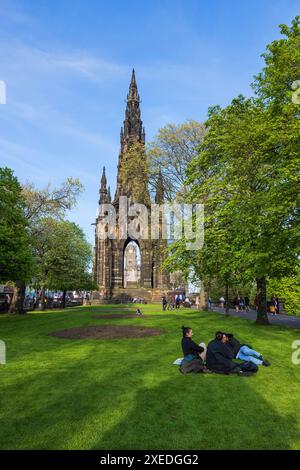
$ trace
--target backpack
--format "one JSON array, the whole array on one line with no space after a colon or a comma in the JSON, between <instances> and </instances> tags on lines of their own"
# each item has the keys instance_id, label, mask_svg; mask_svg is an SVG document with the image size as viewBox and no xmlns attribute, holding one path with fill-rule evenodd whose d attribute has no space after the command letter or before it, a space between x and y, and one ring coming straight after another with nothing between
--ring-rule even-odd
<instances>
[{"instance_id":1,"label":"backpack","mask_svg":"<svg viewBox=\"0 0 300 470\"><path fill-rule=\"evenodd\" d=\"M198 359L194 359L188 362L186 362L180 366L179 371L183 374L190 373L192 372L197 373L202 372L204 368L203 362L200 358Z\"/></svg>"},{"instance_id":2,"label":"backpack","mask_svg":"<svg viewBox=\"0 0 300 470\"><path fill-rule=\"evenodd\" d=\"M258 370L258 366L252 362L250 361L246 361L241 364L240 365L241 370L244 372L249 372L256 373Z\"/></svg>"}]
</instances>

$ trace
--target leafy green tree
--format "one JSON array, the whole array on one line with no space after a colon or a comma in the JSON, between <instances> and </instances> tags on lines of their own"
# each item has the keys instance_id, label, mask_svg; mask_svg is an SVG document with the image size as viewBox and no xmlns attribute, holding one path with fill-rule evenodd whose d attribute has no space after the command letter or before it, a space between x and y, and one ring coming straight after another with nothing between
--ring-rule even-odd
<instances>
[{"instance_id":1,"label":"leafy green tree","mask_svg":"<svg viewBox=\"0 0 300 470\"><path fill-rule=\"evenodd\" d=\"M75 207L78 197L83 190L83 186L78 179L68 178L61 185L55 188L51 188L49 184L44 188L40 189L36 188L33 183L28 182L22 186L22 194L25 201L24 213L30 228L41 219L45 217L53 217L59 219L63 219L67 211Z\"/></svg>"},{"instance_id":2,"label":"leafy green tree","mask_svg":"<svg viewBox=\"0 0 300 470\"><path fill-rule=\"evenodd\" d=\"M32 256L27 221L24 215L25 202L22 196L22 190L20 184L10 168L0 168L0 281L6 283L10 281L14 287L14 293L9 312L14 313L18 310L22 311L22 306L17 303L18 295L20 288L20 281L24 282L29 279L33 269Z\"/></svg>"},{"instance_id":3,"label":"leafy green tree","mask_svg":"<svg viewBox=\"0 0 300 470\"><path fill-rule=\"evenodd\" d=\"M297 267L299 256L299 194L298 190L300 143L299 105L291 100L291 82L300 75L300 64L299 55L300 47L299 18L295 18L291 28L281 25L281 31L286 37L269 45L264 71L256 78L255 87L257 97L249 99L240 96L224 109L217 107L211 109L207 123L208 132L200 146L199 156L191 161L188 169L186 185L188 189L186 200L190 202L204 202L206 211L205 224L205 247L197 254L184 251L182 242L173 252L173 259L180 260L184 270L190 262L195 271L211 278L215 277L220 279L237 278L246 282L256 279L258 298L258 323L267 323L266 306L266 287L268 278L279 278L292 275ZM283 75L290 78L282 83Z\"/></svg>"},{"instance_id":4,"label":"leafy green tree","mask_svg":"<svg viewBox=\"0 0 300 470\"><path fill-rule=\"evenodd\" d=\"M22 195L24 202L24 206L23 208L28 230L31 238L37 225L41 219L49 216L59 219L57 220L63 219L67 210L71 209L76 205L76 201L83 188L79 180L75 179L69 178L58 187L51 189L49 184L47 187L41 189L37 189L32 182L28 182L22 186ZM23 309L24 300L25 296L26 284L24 280L18 280L17 302L18 308L20 312L25 313Z\"/></svg>"},{"instance_id":5,"label":"leafy green tree","mask_svg":"<svg viewBox=\"0 0 300 470\"><path fill-rule=\"evenodd\" d=\"M184 191L184 185L186 177L186 169L189 162L198 155L198 148L204 137L206 130L204 125L194 120L188 120L180 125L168 124L159 130L157 135L153 141L148 144L147 149L147 155L149 163L150 175L150 188L155 192L159 174L161 173L163 179L165 199L171 202Z\"/></svg>"},{"instance_id":6,"label":"leafy green tree","mask_svg":"<svg viewBox=\"0 0 300 470\"><path fill-rule=\"evenodd\" d=\"M283 301L286 313L293 315L300 316L300 269L298 269L293 276L283 278L279 279L270 279L267 290L267 294L270 299L273 296L277 297Z\"/></svg>"},{"instance_id":7,"label":"leafy green tree","mask_svg":"<svg viewBox=\"0 0 300 470\"><path fill-rule=\"evenodd\" d=\"M256 77L252 86L256 94L268 108L272 108L274 114L284 113L290 116L300 117L300 103L295 103L293 99L295 92L293 84L300 80L300 16L296 16L292 22L291 26L280 24L280 31L282 38L274 41L266 47L266 52L261 55L265 61L265 66L262 71ZM290 127L294 122L289 120L288 123Z\"/></svg>"},{"instance_id":8,"label":"leafy green tree","mask_svg":"<svg viewBox=\"0 0 300 470\"><path fill-rule=\"evenodd\" d=\"M34 251L37 261L38 268L36 278L36 282L42 290L43 294L43 309L44 307L44 293L46 287L57 290L63 290L63 306L65 306L66 292L69 290L76 290L88 288L90 284L90 268L92 260L92 250L90 245L86 240L85 236L81 228L75 224L68 221L63 221L50 218L43 218L35 229L33 234L34 246Z\"/></svg>"}]
</instances>

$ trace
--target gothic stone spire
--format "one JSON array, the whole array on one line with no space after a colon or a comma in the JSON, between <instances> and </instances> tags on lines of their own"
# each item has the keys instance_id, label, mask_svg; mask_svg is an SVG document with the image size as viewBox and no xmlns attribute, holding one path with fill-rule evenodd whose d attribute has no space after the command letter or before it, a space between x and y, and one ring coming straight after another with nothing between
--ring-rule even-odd
<instances>
[{"instance_id":1,"label":"gothic stone spire","mask_svg":"<svg viewBox=\"0 0 300 470\"><path fill-rule=\"evenodd\" d=\"M135 72L133 68L129 90L127 97L127 104L125 114L125 118L123 126L121 129L120 137L121 143L121 152L124 152L129 145L134 142L138 142L145 143L145 132L141 118L140 105L140 97L138 91L135 75Z\"/></svg>"},{"instance_id":2,"label":"gothic stone spire","mask_svg":"<svg viewBox=\"0 0 300 470\"><path fill-rule=\"evenodd\" d=\"M116 201L120 195L124 195L124 189L122 186L120 175L120 170L122 163L122 158L130 146L132 144L137 142L145 145L145 130L141 119L140 102L134 69L133 68L129 90L126 101L125 119L121 128L120 135L120 141L121 145L119 157L118 167L117 186L114 201Z\"/></svg>"},{"instance_id":3,"label":"gothic stone spire","mask_svg":"<svg viewBox=\"0 0 300 470\"><path fill-rule=\"evenodd\" d=\"M100 192L99 190L100 196L99 203L105 203L107 198L107 181L105 171L105 167L104 165L101 179L101 183Z\"/></svg>"}]
</instances>

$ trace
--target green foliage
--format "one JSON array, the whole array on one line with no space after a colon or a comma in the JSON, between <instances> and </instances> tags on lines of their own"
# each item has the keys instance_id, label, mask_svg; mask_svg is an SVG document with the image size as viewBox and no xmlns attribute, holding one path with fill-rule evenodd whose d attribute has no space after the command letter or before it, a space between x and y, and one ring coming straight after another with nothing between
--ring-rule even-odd
<instances>
[{"instance_id":1,"label":"green foliage","mask_svg":"<svg viewBox=\"0 0 300 470\"><path fill-rule=\"evenodd\" d=\"M61 221L51 218L43 218L33 232L34 248L38 269L36 275L36 284L42 287L47 287L51 289L65 290L85 289L90 283L89 269L92 261L92 252L90 244L86 240L83 231L75 224L68 221Z\"/></svg>"},{"instance_id":2,"label":"green foliage","mask_svg":"<svg viewBox=\"0 0 300 470\"><path fill-rule=\"evenodd\" d=\"M78 179L69 178L58 187L51 190L50 185L42 189L38 189L31 183L27 183L22 186L22 195L25 201L25 216L28 221L29 227L33 227L39 220L45 217L54 217L62 220L67 210L72 209L76 204L77 198L83 190L83 186Z\"/></svg>"},{"instance_id":3,"label":"green foliage","mask_svg":"<svg viewBox=\"0 0 300 470\"><path fill-rule=\"evenodd\" d=\"M164 197L170 202L181 196L184 191L184 186L186 175L186 168L189 162L197 156L199 146L202 141L206 131L204 125L193 120L188 120L180 125L168 124L159 130L158 134L153 141L148 144L147 149L147 157L149 162L150 174L150 186L155 193L158 176L161 171L164 187Z\"/></svg>"},{"instance_id":4,"label":"green foliage","mask_svg":"<svg viewBox=\"0 0 300 470\"><path fill-rule=\"evenodd\" d=\"M205 241L203 250L196 253L186 251L183 240L172 246L167 266L185 269L192 267L193 271L208 282L218 279L220 283L233 286L258 280L262 290L264 309L266 305L263 289L267 278L281 278L293 275L298 264L299 251L299 200L300 134L299 105L291 100L292 82L300 77L300 49L299 18L295 18L291 28L282 25L281 30L287 38L271 43L265 56L266 64L263 71L256 79L254 86L257 96L250 99L238 95L224 110L218 106L210 108L209 117L206 123L208 130L200 147L199 155L188 164L186 184L187 192L185 198L186 202L202 202L205 206Z\"/></svg>"},{"instance_id":5,"label":"green foliage","mask_svg":"<svg viewBox=\"0 0 300 470\"><path fill-rule=\"evenodd\" d=\"M299 269L294 276L282 278L283 279L270 279L268 286L268 298L274 295L280 299L284 301L285 309L286 313L292 315L300 316L300 274Z\"/></svg>"},{"instance_id":6,"label":"green foliage","mask_svg":"<svg viewBox=\"0 0 300 470\"><path fill-rule=\"evenodd\" d=\"M138 142L131 144L122 157L120 172L121 181L126 194L130 193L136 203L149 204L150 200L147 183L149 174L149 169L145 151L145 146Z\"/></svg>"},{"instance_id":7,"label":"green foliage","mask_svg":"<svg viewBox=\"0 0 300 470\"><path fill-rule=\"evenodd\" d=\"M300 18L298 15L292 22L292 26L280 25L280 31L283 37L279 40L275 40L271 44L267 46L267 50L262 56L266 62L262 72L257 75L253 84L253 87L256 93L268 106L272 106L276 112L280 111L288 114L292 113L296 116L300 117L300 106L294 105L292 101L292 96L293 92L292 85L295 81L300 80Z\"/></svg>"},{"instance_id":8,"label":"green foliage","mask_svg":"<svg viewBox=\"0 0 300 470\"><path fill-rule=\"evenodd\" d=\"M24 281L29 279L33 265L32 264L32 254L30 246L29 234L27 228L27 222L24 216L24 209L25 205L20 184L10 168L0 168L0 282L23 280Z\"/></svg>"}]
</instances>

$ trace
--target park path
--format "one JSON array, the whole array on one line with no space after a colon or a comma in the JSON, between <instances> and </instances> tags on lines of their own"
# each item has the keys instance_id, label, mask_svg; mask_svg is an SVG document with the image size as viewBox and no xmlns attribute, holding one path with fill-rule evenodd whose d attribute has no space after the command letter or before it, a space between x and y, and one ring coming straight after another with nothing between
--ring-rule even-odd
<instances>
[{"instance_id":1,"label":"park path","mask_svg":"<svg viewBox=\"0 0 300 470\"><path fill-rule=\"evenodd\" d=\"M300 317L293 316L281 314L274 317L270 314L268 314L268 318L271 325L273 324L283 326L285 326L296 329L300 329ZM248 312L244 312L242 311L236 312L235 309L229 309L230 316L236 316L234 317L244 318L255 321L257 316L256 310L251 310ZM211 311L222 314L225 314L225 309L218 307L213 306Z\"/></svg>"}]
</instances>

